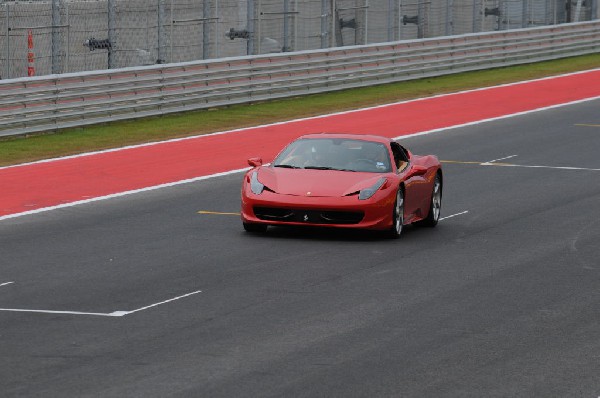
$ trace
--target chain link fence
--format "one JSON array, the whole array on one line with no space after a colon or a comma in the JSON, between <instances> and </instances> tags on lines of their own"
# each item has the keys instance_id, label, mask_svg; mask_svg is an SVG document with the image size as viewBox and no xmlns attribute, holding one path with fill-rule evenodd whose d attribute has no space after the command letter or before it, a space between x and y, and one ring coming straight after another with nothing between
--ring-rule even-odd
<instances>
[{"instance_id":1,"label":"chain link fence","mask_svg":"<svg viewBox=\"0 0 600 398\"><path fill-rule=\"evenodd\" d=\"M247 55L316 49L512 29L598 19L598 0L249 0L245 1L227 0L31 0L27 1L3 0L0 4L0 75L2 79L187 61Z\"/></svg>"}]
</instances>

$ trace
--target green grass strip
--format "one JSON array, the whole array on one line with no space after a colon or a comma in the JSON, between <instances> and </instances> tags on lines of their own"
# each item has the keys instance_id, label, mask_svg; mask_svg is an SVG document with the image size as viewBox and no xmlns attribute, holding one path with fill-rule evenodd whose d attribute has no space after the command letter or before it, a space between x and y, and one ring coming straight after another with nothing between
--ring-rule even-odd
<instances>
[{"instance_id":1,"label":"green grass strip","mask_svg":"<svg viewBox=\"0 0 600 398\"><path fill-rule=\"evenodd\" d=\"M389 103L428 96L502 84L591 69L600 67L600 53L546 62L478 71L335 92L245 105L241 105L162 116L67 129L58 132L0 139L0 166L10 165L68 155L183 137L258 125Z\"/></svg>"}]
</instances>

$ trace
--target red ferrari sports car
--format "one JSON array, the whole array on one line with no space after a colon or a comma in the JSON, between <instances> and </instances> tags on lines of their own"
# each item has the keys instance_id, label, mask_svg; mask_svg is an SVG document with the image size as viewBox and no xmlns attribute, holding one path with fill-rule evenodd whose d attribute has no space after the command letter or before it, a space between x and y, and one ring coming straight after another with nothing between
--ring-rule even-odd
<instances>
[{"instance_id":1,"label":"red ferrari sports car","mask_svg":"<svg viewBox=\"0 0 600 398\"><path fill-rule=\"evenodd\" d=\"M303 135L283 149L272 163L263 165L261 158L252 158L247 161L253 167L244 175L241 193L241 217L245 231L264 232L269 225L303 225L346 228L358 228L388 231L392 237L400 237L404 225L415 223L427 226L435 226L439 221L442 197L443 175L439 160L433 155L421 156L415 155L395 141L380 136L347 134L321 134Z\"/></svg>"}]
</instances>

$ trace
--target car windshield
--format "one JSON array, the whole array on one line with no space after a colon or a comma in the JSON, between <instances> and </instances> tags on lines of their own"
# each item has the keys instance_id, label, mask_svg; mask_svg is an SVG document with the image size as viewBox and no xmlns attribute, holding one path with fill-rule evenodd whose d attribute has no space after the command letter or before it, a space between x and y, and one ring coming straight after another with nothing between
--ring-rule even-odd
<instances>
[{"instance_id":1,"label":"car windshield","mask_svg":"<svg viewBox=\"0 0 600 398\"><path fill-rule=\"evenodd\" d=\"M326 138L312 138L310 139L302 139L294 141L283 150L272 163L273 167L327 170L337 170L355 172L387 173L391 171L391 165L389 151L383 143L350 139Z\"/></svg>"}]
</instances>

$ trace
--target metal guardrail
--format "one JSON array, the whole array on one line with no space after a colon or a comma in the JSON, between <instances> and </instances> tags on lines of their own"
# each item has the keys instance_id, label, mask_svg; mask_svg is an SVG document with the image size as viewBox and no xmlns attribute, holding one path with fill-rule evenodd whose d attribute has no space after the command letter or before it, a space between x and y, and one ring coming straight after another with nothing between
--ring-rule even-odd
<instances>
[{"instance_id":1,"label":"metal guardrail","mask_svg":"<svg viewBox=\"0 0 600 398\"><path fill-rule=\"evenodd\" d=\"M600 20L546 27L408 41L395 42L312 51L232 58L184 63L25 78L0 81L0 136L20 135L107 122L180 112L381 84L468 71L535 62L600 52Z\"/></svg>"}]
</instances>

